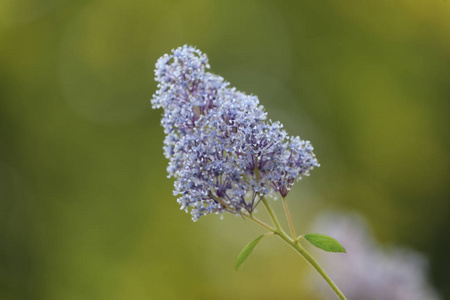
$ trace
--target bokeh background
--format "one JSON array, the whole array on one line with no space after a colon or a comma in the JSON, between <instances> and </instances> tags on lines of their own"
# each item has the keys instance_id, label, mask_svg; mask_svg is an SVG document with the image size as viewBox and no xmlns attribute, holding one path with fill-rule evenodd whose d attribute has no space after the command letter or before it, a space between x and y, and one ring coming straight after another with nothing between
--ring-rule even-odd
<instances>
[{"instance_id":1,"label":"bokeh background","mask_svg":"<svg viewBox=\"0 0 450 300\"><path fill-rule=\"evenodd\" d=\"M209 56L213 72L223 76L240 90L257 95L272 119L281 121L289 133L312 141L322 166L295 186L288 199L298 232L306 233L313 219L323 210L355 211L366 218L378 240L384 245L403 245L426 255L430 262L430 280L445 298L450 299L450 258L449 145L450 61L450 2L441 0L361 1L261 1L39 0L1 0L0 5L0 299L109 299L286 299L315 298L306 287L309 266L290 249L276 239L265 239L237 273L234 269L236 256L245 244L263 231L253 225L232 215L204 217L194 224L172 197L172 180L166 178L166 162L162 152L163 130L159 127L161 111L152 110L149 101L156 87L153 78L154 62L163 54L186 43L197 46Z\"/></svg>"}]
</instances>

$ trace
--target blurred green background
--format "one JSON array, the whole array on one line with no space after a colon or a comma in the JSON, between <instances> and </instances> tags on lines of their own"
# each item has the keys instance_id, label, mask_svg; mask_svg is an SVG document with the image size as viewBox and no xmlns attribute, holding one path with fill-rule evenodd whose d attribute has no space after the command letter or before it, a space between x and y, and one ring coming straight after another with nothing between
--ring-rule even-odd
<instances>
[{"instance_id":1,"label":"blurred green background","mask_svg":"<svg viewBox=\"0 0 450 300\"><path fill-rule=\"evenodd\" d=\"M385 245L402 245L418 250L430 259L430 281L450 300L449 250L450 208L449 196L450 2L440 0L362 1L238 1L0 0L0 299L301 299L312 299L305 288L308 265L277 239L266 239L237 273L234 269L236 256L244 245L263 231L252 224L228 214L222 221L216 216L208 216L195 223L179 207L172 195L172 180L166 178L166 162L162 152L163 130L159 127L161 111L152 110L149 101L156 87L153 78L153 67L158 57L185 43L195 45L209 56L213 72L223 76L240 90L257 95L272 119L281 121L290 133L312 141L322 166L293 188L289 200L297 231L305 233L315 216L324 209L356 210L367 218L379 240Z\"/></svg>"}]
</instances>

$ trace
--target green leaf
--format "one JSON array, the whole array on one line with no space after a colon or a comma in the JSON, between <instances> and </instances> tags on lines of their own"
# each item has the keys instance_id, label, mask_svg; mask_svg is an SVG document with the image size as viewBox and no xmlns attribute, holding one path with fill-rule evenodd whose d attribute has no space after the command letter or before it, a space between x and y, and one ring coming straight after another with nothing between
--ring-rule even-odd
<instances>
[{"instance_id":1,"label":"green leaf","mask_svg":"<svg viewBox=\"0 0 450 300\"><path fill-rule=\"evenodd\" d=\"M337 241L333 238L326 235L321 234L317 234L313 233L315 234L308 234L304 235L304 238L310 242L313 245L323 250L330 252L342 252L346 253L346 251L344 247Z\"/></svg>"},{"instance_id":2,"label":"green leaf","mask_svg":"<svg viewBox=\"0 0 450 300\"><path fill-rule=\"evenodd\" d=\"M239 266L247 259L252 252L253 250L259 242L265 235L261 235L251 242L245 246L238 256L237 261L235 267L236 270L238 270Z\"/></svg>"}]
</instances>

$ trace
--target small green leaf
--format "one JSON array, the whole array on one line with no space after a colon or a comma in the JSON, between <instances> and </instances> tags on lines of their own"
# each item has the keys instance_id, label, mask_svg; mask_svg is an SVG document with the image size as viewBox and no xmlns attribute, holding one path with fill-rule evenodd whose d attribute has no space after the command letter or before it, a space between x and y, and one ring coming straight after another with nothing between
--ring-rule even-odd
<instances>
[{"instance_id":1,"label":"small green leaf","mask_svg":"<svg viewBox=\"0 0 450 300\"><path fill-rule=\"evenodd\" d=\"M259 242L265 235L261 235L251 242L245 246L238 256L237 261L235 267L236 270L238 270L239 266L247 259L252 252L253 250Z\"/></svg>"},{"instance_id":2,"label":"small green leaf","mask_svg":"<svg viewBox=\"0 0 450 300\"><path fill-rule=\"evenodd\" d=\"M346 251L344 247L337 241L333 238L326 235L320 234L307 234L303 236L313 245L323 250L330 252L342 252L346 253Z\"/></svg>"}]
</instances>

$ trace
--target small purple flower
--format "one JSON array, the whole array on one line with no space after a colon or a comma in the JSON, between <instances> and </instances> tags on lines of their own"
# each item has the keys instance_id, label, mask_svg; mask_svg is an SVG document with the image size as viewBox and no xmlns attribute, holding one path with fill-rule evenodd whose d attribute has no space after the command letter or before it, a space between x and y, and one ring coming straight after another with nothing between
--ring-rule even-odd
<instances>
[{"instance_id":1,"label":"small purple flower","mask_svg":"<svg viewBox=\"0 0 450 300\"><path fill-rule=\"evenodd\" d=\"M227 211L236 214L245 211L251 213L262 198L271 193L278 192L285 197L296 179L300 180L302 175L307 176L313 168L319 166L310 143L297 137L289 137L280 123L267 120L267 115L256 96L247 95L233 88L221 77L208 72L209 66L207 57L197 49L185 45L161 57L156 64L155 78L158 83L158 89L152 99L153 108L163 108L162 125L166 135L164 143L164 154L169 160L168 172L170 177L176 177L174 192L183 210L190 210L194 221L203 215Z\"/></svg>"}]
</instances>

